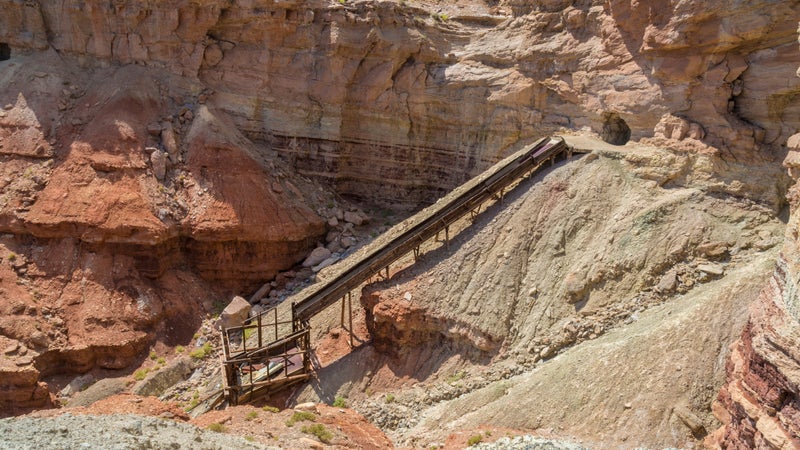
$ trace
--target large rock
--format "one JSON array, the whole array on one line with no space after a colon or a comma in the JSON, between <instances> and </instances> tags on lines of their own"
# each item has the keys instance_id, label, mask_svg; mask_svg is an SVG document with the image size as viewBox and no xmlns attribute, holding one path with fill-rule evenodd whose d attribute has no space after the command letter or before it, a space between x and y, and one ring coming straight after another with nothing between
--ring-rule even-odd
<instances>
[{"instance_id":1,"label":"large rock","mask_svg":"<svg viewBox=\"0 0 800 450\"><path fill-rule=\"evenodd\" d=\"M221 313L219 320L215 323L218 328L223 329L242 325L244 321L248 319L251 307L250 303L245 299L239 296L235 296L232 300Z\"/></svg>"},{"instance_id":2,"label":"large rock","mask_svg":"<svg viewBox=\"0 0 800 450\"><path fill-rule=\"evenodd\" d=\"M314 249L302 263L303 267L310 267L315 266L321 263L327 259L332 255L331 251L324 247L318 247Z\"/></svg>"},{"instance_id":3,"label":"large rock","mask_svg":"<svg viewBox=\"0 0 800 450\"><path fill-rule=\"evenodd\" d=\"M172 361L166 366L154 372L152 372L132 389L132 394L143 396L158 396L177 383L187 378L191 375L193 368L193 364L190 358L186 357L182 357Z\"/></svg>"}]
</instances>

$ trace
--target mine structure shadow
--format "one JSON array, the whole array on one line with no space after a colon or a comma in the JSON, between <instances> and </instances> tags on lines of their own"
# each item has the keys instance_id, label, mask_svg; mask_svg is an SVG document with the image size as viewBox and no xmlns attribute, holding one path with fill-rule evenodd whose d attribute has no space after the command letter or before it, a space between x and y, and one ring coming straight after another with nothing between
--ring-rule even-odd
<instances>
[{"instance_id":1,"label":"mine structure shadow","mask_svg":"<svg viewBox=\"0 0 800 450\"><path fill-rule=\"evenodd\" d=\"M221 331L223 344L222 365L223 380L222 391L228 404L235 405L268 396L309 378L313 371L310 337L310 319L338 301L342 301L342 325L345 317L345 299L349 302L350 319L349 326L351 348L353 343L352 324L352 291L374 276L384 273L388 279L389 265L413 251L416 261L422 243L444 231L445 241L449 246L449 226L467 214L476 215L484 202L494 198L503 201L506 190L522 177L530 176L560 159L570 159L574 150L560 137L541 139L499 162L484 172L455 189L432 205L398 224L338 264L326 281L311 285L296 295L299 301L292 301L291 319L280 319L277 308L268 309L249 319L241 326L226 328Z\"/></svg>"}]
</instances>

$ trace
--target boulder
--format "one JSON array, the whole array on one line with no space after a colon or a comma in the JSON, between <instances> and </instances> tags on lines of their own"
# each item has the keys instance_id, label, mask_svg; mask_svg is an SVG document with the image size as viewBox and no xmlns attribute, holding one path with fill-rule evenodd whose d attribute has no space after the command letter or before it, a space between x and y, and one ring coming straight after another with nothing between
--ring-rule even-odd
<instances>
[{"instance_id":1,"label":"boulder","mask_svg":"<svg viewBox=\"0 0 800 450\"><path fill-rule=\"evenodd\" d=\"M302 262L303 267L310 267L315 266L319 264L327 259L331 256L331 252L327 248L321 247L317 247L310 253L303 263Z\"/></svg>"},{"instance_id":2,"label":"boulder","mask_svg":"<svg viewBox=\"0 0 800 450\"><path fill-rule=\"evenodd\" d=\"M86 375L79 376L75 378L65 387L60 391L61 396L67 397L72 395L82 390L88 386L94 381L94 377L90 374L84 374Z\"/></svg>"},{"instance_id":3,"label":"boulder","mask_svg":"<svg viewBox=\"0 0 800 450\"><path fill-rule=\"evenodd\" d=\"M159 150L155 150L150 156L150 158L154 174L158 180L163 181L166 175L167 161L167 154Z\"/></svg>"},{"instance_id":4,"label":"boulder","mask_svg":"<svg viewBox=\"0 0 800 450\"><path fill-rule=\"evenodd\" d=\"M251 306L247 300L237 295L226 307L220 315L220 317L216 324L217 328L223 329L237 326L241 326L244 321L249 318Z\"/></svg>"},{"instance_id":5,"label":"boulder","mask_svg":"<svg viewBox=\"0 0 800 450\"><path fill-rule=\"evenodd\" d=\"M364 221L363 216L353 211L349 211L344 213L344 221L350 223L351 223L356 226L360 226Z\"/></svg>"},{"instance_id":6,"label":"boulder","mask_svg":"<svg viewBox=\"0 0 800 450\"><path fill-rule=\"evenodd\" d=\"M189 357L181 357L173 361L165 367L157 371L152 372L132 389L133 394L141 396L158 396L177 383L186 379L192 373L193 365Z\"/></svg>"},{"instance_id":7,"label":"boulder","mask_svg":"<svg viewBox=\"0 0 800 450\"><path fill-rule=\"evenodd\" d=\"M266 297L271 289L271 283L268 282L261 286L250 298L250 303L253 304L258 303L262 298Z\"/></svg>"},{"instance_id":8,"label":"boulder","mask_svg":"<svg viewBox=\"0 0 800 450\"><path fill-rule=\"evenodd\" d=\"M70 399L67 406L72 407L87 406L95 402L119 393L124 391L127 386L127 379L123 378L107 378L98 381L82 391L75 393L72 399Z\"/></svg>"}]
</instances>

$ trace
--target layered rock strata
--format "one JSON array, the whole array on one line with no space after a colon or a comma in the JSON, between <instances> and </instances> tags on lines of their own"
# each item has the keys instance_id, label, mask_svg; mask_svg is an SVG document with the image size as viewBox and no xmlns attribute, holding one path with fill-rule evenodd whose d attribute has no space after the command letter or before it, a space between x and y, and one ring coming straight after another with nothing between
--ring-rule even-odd
<instances>
[{"instance_id":1,"label":"layered rock strata","mask_svg":"<svg viewBox=\"0 0 800 450\"><path fill-rule=\"evenodd\" d=\"M794 99L800 85L793 72L800 58L794 48L797 4L775 0L741 3L688 1L667 9L657 2L597 1L499 2L490 8L479 2L448 5L438 12L402 2L255 1L216 0L199 4L188 1L117 3L109 12L101 1L9 2L0 37L14 52L50 48L77 60L145 64L199 80L214 91L215 100L245 135L286 158L302 173L328 180L341 192L373 201L398 202L411 206L427 202L488 166L517 142L563 128L591 130L618 144L629 138L684 141L684 148L722 151L724 159L764 158L757 150L764 145L778 148L800 125Z\"/></svg>"}]
</instances>

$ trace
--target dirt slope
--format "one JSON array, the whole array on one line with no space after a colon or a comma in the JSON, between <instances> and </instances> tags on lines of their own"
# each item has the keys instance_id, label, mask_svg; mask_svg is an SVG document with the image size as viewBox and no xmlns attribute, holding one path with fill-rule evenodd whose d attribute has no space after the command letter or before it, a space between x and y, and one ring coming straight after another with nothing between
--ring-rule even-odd
<instances>
[{"instance_id":1,"label":"dirt slope","mask_svg":"<svg viewBox=\"0 0 800 450\"><path fill-rule=\"evenodd\" d=\"M354 406L388 431L397 443L424 446L442 441L453 430L489 425L575 436L603 447L696 445L715 425L710 404L722 382L727 348L743 327L748 302L755 298L770 272L784 228L775 211L744 199L716 198L710 185L673 176L689 165L699 174L704 160L688 158L685 154L638 146L589 154L521 184L502 205L494 205L452 240L449 251L442 243L434 245L418 264L395 274L390 280L367 286L361 296L367 308L366 324L376 349L365 348L322 369L318 381L299 398L331 398L337 393L355 399ZM333 312L328 326L337 326L338 311ZM774 170L765 165L751 170ZM387 394L398 398L386 403Z\"/></svg>"}]
</instances>

